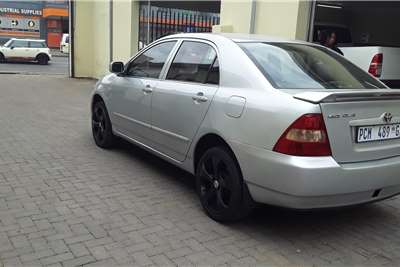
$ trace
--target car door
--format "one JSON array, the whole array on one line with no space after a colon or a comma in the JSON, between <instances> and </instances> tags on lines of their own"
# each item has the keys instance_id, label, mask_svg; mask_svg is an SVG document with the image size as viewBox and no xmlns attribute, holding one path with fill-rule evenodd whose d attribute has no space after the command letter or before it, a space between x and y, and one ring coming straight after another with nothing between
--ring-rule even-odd
<instances>
[{"instance_id":1,"label":"car door","mask_svg":"<svg viewBox=\"0 0 400 267\"><path fill-rule=\"evenodd\" d=\"M5 43L7 44L3 47L3 51L2 52L6 59L10 59L15 58L16 52L14 49L15 49L14 44L17 41L13 40L15 41L11 41L10 43Z\"/></svg>"},{"instance_id":2,"label":"car door","mask_svg":"<svg viewBox=\"0 0 400 267\"><path fill-rule=\"evenodd\" d=\"M29 55L31 58L35 58L40 52L41 49L45 48L44 42L35 42L31 41L30 43L29 41Z\"/></svg>"},{"instance_id":3,"label":"car door","mask_svg":"<svg viewBox=\"0 0 400 267\"><path fill-rule=\"evenodd\" d=\"M126 66L124 73L115 76L112 84L113 88L110 92L109 102L111 114L110 114L114 129L120 133L139 142L149 145L151 130L151 106L152 92L157 83L165 63L174 47L177 41L167 41L155 45L146 50L129 62Z\"/></svg>"},{"instance_id":4,"label":"car door","mask_svg":"<svg viewBox=\"0 0 400 267\"><path fill-rule=\"evenodd\" d=\"M26 60L30 58L31 57L30 54L28 41L22 40L14 40L10 47L9 51L9 55L8 58L13 59L21 59Z\"/></svg>"},{"instance_id":5,"label":"car door","mask_svg":"<svg viewBox=\"0 0 400 267\"><path fill-rule=\"evenodd\" d=\"M165 76L154 88L152 102L152 114L153 138L157 145L157 149L161 152L179 161L184 161L191 142L195 135L206 113L214 95L218 89L219 77L219 70L217 54L215 48L211 43L200 41L183 40Z\"/></svg>"}]
</instances>

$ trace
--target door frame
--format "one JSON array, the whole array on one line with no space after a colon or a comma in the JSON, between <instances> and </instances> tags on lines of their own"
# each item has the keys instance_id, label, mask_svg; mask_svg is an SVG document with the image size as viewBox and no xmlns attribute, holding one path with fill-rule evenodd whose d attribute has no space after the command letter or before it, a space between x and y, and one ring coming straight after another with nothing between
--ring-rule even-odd
<instances>
[{"instance_id":1,"label":"door frame","mask_svg":"<svg viewBox=\"0 0 400 267\"><path fill-rule=\"evenodd\" d=\"M310 7L309 17L308 20L307 37L307 41L309 42L313 42L314 27L315 19L316 12L317 0L311 0Z\"/></svg>"}]
</instances>

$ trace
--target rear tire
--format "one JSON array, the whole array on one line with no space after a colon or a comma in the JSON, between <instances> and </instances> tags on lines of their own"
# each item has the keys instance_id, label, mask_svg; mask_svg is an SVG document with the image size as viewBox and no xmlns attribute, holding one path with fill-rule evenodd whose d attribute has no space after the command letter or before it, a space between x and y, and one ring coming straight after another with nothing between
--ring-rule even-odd
<instances>
[{"instance_id":1,"label":"rear tire","mask_svg":"<svg viewBox=\"0 0 400 267\"><path fill-rule=\"evenodd\" d=\"M104 102L98 101L93 104L92 115L92 131L94 140L97 146L105 149L112 148L115 143L116 138L112 132L112 125L106 108Z\"/></svg>"},{"instance_id":2,"label":"rear tire","mask_svg":"<svg viewBox=\"0 0 400 267\"><path fill-rule=\"evenodd\" d=\"M47 55L40 54L39 56L38 54L37 60L40 65L46 65L48 64L48 60L49 60L47 56Z\"/></svg>"},{"instance_id":3,"label":"rear tire","mask_svg":"<svg viewBox=\"0 0 400 267\"><path fill-rule=\"evenodd\" d=\"M239 166L231 151L222 146L209 148L203 155L199 161L196 171L196 188L202 205L207 215L216 221L221 222L229 222L241 220L250 214L255 205L249 193L247 186L244 182L242 176Z\"/></svg>"}]
</instances>

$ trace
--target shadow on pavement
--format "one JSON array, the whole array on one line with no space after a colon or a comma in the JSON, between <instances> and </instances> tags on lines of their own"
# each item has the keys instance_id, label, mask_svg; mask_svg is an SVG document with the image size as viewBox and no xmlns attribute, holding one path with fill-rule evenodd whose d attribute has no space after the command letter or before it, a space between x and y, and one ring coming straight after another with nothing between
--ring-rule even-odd
<instances>
[{"instance_id":1,"label":"shadow on pavement","mask_svg":"<svg viewBox=\"0 0 400 267\"><path fill-rule=\"evenodd\" d=\"M33 61L3 61L5 62L0 62L0 64L14 64L19 65L17 64L22 65L32 65L45 66L47 65L41 65L37 62ZM48 65L51 65L51 61L50 62L49 60Z\"/></svg>"},{"instance_id":2,"label":"shadow on pavement","mask_svg":"<svg viewBox=\"0 0 400 267\"><path fill-rule=\"evenodd\" d=\"M228 224L226 226L233 230L242 232L247 234L251 233L266 238L271 233L290 239L295 239L301 235L312 236L322 236L328 240L336 238L340 236L345 239L352 238L352 232L355 235L362 235L366 234L370 231L379 231L380 227L384 221L397 221L397 218L389 206L373 203L369 204L340 208L335 208L303 211L258 204L251 216L241 222ZM119 140L116 150L149 167L154 169L168 179L176 186L180 186L187 190L192 191L195 195L195 181L193 175L184 171L146 151L124 140ZM385 232L384 227L380 231Z\"/></svg>"}]
</instances>

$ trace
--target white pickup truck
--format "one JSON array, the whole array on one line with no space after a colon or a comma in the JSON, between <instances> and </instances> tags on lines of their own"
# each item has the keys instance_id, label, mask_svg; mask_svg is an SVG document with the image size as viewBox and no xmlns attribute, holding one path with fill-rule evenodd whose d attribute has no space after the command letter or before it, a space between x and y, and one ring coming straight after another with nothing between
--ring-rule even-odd
<instances>
[{"instance_id":1,"label":"white pickup truck","mask_svg":"<svg viewBox=\"0 0 400 267\"><path fill-rule=\"evenodd\" d=\"M367 44L363 45L354 45L351 40L350 30L344 27L323 25L314 25L314 41L317 42L317 32L321 30L326 30L335 32L337 36L338 46L346 58L361 68L382 81L388 86L392 88L400 88L400 47L392 47L371 45Z\"/></svg>"}]
</instances>

